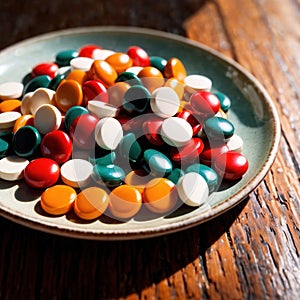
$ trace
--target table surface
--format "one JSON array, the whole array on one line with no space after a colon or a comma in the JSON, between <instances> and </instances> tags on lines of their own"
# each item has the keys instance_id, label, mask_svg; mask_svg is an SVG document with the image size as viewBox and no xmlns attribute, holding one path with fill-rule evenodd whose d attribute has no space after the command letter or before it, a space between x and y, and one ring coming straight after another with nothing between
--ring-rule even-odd
<instances>
[{"instance_id":1,"label":"table surface","mask_svg":"<svg viewBox=\"0 0 300 300\"><path fill-rule=\"evenodd\" d=\"M65 28L94 25L127 25L152 28L183 35L217 50L238 62L255 76L265 87L274 101L281 120L282 134L277 158L264 180L244 201L228 212L202 225L174 234L145 240L108 242L71 239L35 231L0 217L0 299L300 299L300 241L299 237L300 223L300 187L299 183L300 167L300 119L299 115L300 87L300 0L225 0L203 1L195 0L177 1L114 1L73 0L71 5L64 1L44 1L13 1L0 1L0 49L17 41L42 33Z\"/></svg>"}]
</instances>

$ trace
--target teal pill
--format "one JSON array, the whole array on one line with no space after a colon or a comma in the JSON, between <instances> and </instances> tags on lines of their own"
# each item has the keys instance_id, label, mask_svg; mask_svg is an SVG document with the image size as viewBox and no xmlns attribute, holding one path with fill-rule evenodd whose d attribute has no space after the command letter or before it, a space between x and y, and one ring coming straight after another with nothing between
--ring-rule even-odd
<instances>
[{"instance_id":1,"label":"teal pill","mask_svg":"<svg viewBox=\"0 0 300 300\"><path fill-rule=\"evenodd\" d=\"M3 158L6 154L9 147L9 144L4 140L0 138L0 158Z\"/></svg>"},{"instance_id":2,"label":"teal pill","mask_svg":"<svg viewBox=\"0 0 300 300\"><path fill-rule=\"evenodd\" d=\"M139 143L137 142L136 137L134 133L131 132L125 135L124 135L120 142L118 146L118 151L120 159L121 158L127 162L128 161L135 163L139 161L141 159L143 152L141 147Z\"/></svg>"},{"instance_id":3,"label":"teal pill","mask_svg":"<svg viewBox=\"0 0 300 300\"><path fill-rule=\"evenodd\" d=\"M162 177L167 176L172 172L173 167L171 161L162 153L156 150L152 149L148 149L144 152L143 159L143 163L144 161L143 167L148 173L158 177Z\"/></svg>"},{"instance_id":4,"label":"teal pill","mask_svg":"<svg viewBox=\"0 0 300 300\"><path fill-rule=\"evenodd\" d=\"M235 129L233 124L228 120L224 118L220 117L211 117L205 121L203 129L208 138L219 139L227 139L234 135L234 131Z\"/></svg>"},{"instance_id":5,"label":"teal pill","mask_svg":"<svg viewBox=\"0 0 300 300\"><path fill-rule=\"evenodd\" d=\"M223 111L226 112L230 109L231 105L231 101L229 97L226 95L220 92L215 92L214 94L217 96L220 102L220 106Z\"/></svg>"},{"instance_id":6,"label":"teal pill","mask_svg":"<svg viewBox=\"0 0 300 300\"><path fill-rule=\"evenodd\" d=\"M199 174L204 178L207 183L209 188L209 191L210 193L215 192L218 186L218 176L216 172L211 168L203 164L191 164L186 170L187 173L194 172Z\"/></svg>"},{"instance_id":7,"label":"teal pill","mask_svg":"<svg viewBox=\"0 0 300 300\"><path fill-rule=\"evenodd\" d=\"M178 168L174 168L170 174L170 175L166 178L170 180L176 185L181 177L184 175L184 171L183 170Z\"/></svg>"},{"instance_id":8,"label":"teal pill","mask_svg":"<svg viewBox=\"0 0 300 300\"><path fill-rule=\"evenodd\" d=\"M33 78L25 85L23 93L24 95L30 92L32 92L39 88L48 88L49 84L51 81L51 77L47 75L41 75Z\"/></svg>"},{"instance_id":9,"label":"teal pill","mask_svg":"<svg viewBox=\"0 0 300 300\"><path fill-rule=\"evenodd\" d=\"M120 185L123 181L125 177L125 173L123 169L118 166L113 164L109 165L104 165L96 164L93 169L92 177L95 182L99 184L104 184L108 187L115 187Z\"/></svg>"},{"instance_id":10,"label":"teal pill","mask_svg":"<svg viewBox=\"0 0 300 300\"><path fill-rule=\"evenodd\" d=\"M74 106L70 108L66 112L64 120L64 124L67 130L69 130L73 122L77 117L85 114L89 114L89 110L81 106Z\"/></svg>"},{"instance_id":11,"label":"teal pill","mask_svg":"<svg viewBox=\"0 0 300 300\"><path fill-rule=\"evenodd\" d=\"M50 82L48 86L48 88L55 91L61 82L66 76L65 74L59 74L55 76Z\"/></svg>"},{"instance_id":12,"label":"teal pill","mask_svg":"<svg viewBox=\"0 0 300 300\"><path fill-rule=\"evenodd\" d=\"M140 114L146 112L149 107L151 96L150 92L143 86L138 85L134 85L129 88L124 95L123 102L123 107L128 113L135 114Z\"/></svg>"},{"instance_id":13,"label":"teal pill","mask_svg":"<svg viewBox=\"0 0 300 300\"><path fill-rule=\"evenodd\" d=\"M93 154L92 152L88 159L93 165L97 164L104 165L109 165L113 164L116 158L116 153L113 151L111 151L103 149L97 145Z\"/></svg>"},{"instance_id":14,"label":"teal pill","mask_svg":"<svg viewBox=\"0 0 300 300\"><path fill-rule=\"evenodd\" d=\"M127 71L120 73L115 81L116 82L125 82L132 86L135 85L142 85L142 83L139 77L135 74L131 72L125 72Z\"/></svg>"},{"instance_id":15,"label":"teal pill","mask_svg":"<svg viewBox=\"0 0 300 300\"><path fill-rule=\"evenodd\" d=\"M31 156L36 152L34 151L38 150L41 142L41 138L40 134L36 128L35 127L26 125L17 130L13 138L12 144L13 150L14 151L16 155L26 158Z\"/></svg>"},{"instance_id":16,"label":"teal pill","mask_svg":"<svg viewBox=\"0 0 300 300\"><path fill-rule=\"evenodd\" d=\"M151 56L150 59L150 64L151 66L156 68L162 73L164 73L164 69L167 63L167 60L161 57L157 56Z\"/></svg>"},{"instance_id":17,"label":"teal pill","mask_svg":"<svg viewBox=\"0 0 300 300\"><path fill-rule=\"evenodd\" d=\"M70 65L70 61L75 58L78 57L78 51L73 49L69 49L71 50L64 50L57 53L55 59L56 64L57 64L61 67Z\"/></svg>"}]
</instances>

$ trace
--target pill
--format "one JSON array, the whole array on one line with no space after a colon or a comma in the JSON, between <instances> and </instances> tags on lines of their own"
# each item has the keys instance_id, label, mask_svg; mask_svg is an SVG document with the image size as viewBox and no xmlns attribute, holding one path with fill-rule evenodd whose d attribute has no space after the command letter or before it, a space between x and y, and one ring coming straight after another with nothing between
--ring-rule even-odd
<instances>
[{"instance_id":1,"label":"pill","mask_svg":"<svg viewBox=\"0 0 300 300\"><path fill-rule=\"evenodd\" d=\"M138 76L138 75L132 72L126 71L121 73L120 73L115 81L116 82L125 82L131 86L136 85L142 85L142 81L141 80Z\"/></svg>"},{"instance_id":2,"label":"pill","mask_svg":"<svg viewBox=\"0 0 300 300\"><path fill-rule=\"evenodd\" d=\"M25 114L25 115L20 116L16 121L13 128L13 133L16 133L18 129L22 127L27 125L34 126L34 121L33 123L34 118L33 115L29 114Z\"/></svg>"},{"instance_id":3,"label":"pill","mask_svg":"<svg viewBox=\"0 0 300 300\"><path fill-rule=\"evenodd\" d=\"M11 181L15 181L20 179L23 178L24 174L23 175L24 170L29 163L29 161L25 158L20 157L15 155L11 155L6 157L5 157L0 160L0 178L4 180Z\"/></svg>"},{"instance_id":4,"label":"pill","mask_svg":"<svg viewBox=\"0 0 300 300\"><path fill-rule=\"evenodd\" d=\"M193 93L197 91L210 91L212 86L212 81L208 77L201 75L196 75L189 75L184 78L184 82L186 91L189 93Z\"/></svg>"},{"instance_id":5,"label":"pill","mask_svg":"<svg viewBox=\"0 0 300 300\"><path fill-rule=\"evenodd\" d=\"M220 102L220 106L221 108L225 113L230 109L231 105L231 101L229 97L223 93L219 92L217 92L213 93L217 96Z\"/></svg>"},{"instance_id":6,"label":"pill","mask_svg":"<svg viewBox=\"0 0 300 300\"><path fill-rule=\"evenodd\" d=\"M185 120L181 118L175 117L171 117L164 120L161 127L161 135L164 141L168 144L172 146L179 147L183 146L189 142L193 135L193 131L191 125Z\"/></svg>"},{"instance_id":7,"label":"pill","mask_svg":"<svg viewBox=\"0 0 300 300\"><path fill-rule=\"evenodd\" d=\"M116 71L118 74L123 72L127 69L131 67L133 64L133 62L130 56L125 53L120 52L116 52L106 58L105 61L111 65Z\"/></svg>"},{"instance_id":8,"label":"pill","mask_svg":"<svg viewBox=\"0 0 300 300\"><path fill-rule=\"evenodd\" d=\"M43 210L48 213L52 215L61 215L66 213L70 211L73 207L73 205L77 195L76 191L71 187L66 185L58 184L59 185L55 185L48 188L42 193L40 203Z\"/></svg>"},{"instance_id":9,"label":"pill","mask_svg":"<svg viewBox=\"0 0 300 300\"><path fill-rule=\"evenodd\" d=\"M1 100L12 99L16 99L22 96L22 95L24 87L23 83L12 81L8 82L5 82L1 84L0 85L0 98Z\"/></svg>"},{"instance_id":10,"label":"pill","mask_svg":"<svg viewBox=\"0 0 300 300\"><path fill-rule=\"evenodd\" d=\"M145 187L148 182L154 178L145 171L146 170L140 169L136 169L138 170L133 170L127 173L125 177L124 182L128 185L133 186L137 189L138 189L141 194L142 194Z\"/></svg>"},{"instance_id":11,"label":"pill","mask_svg":"<svg viewBox=\"0 0 300 300\"><path fill-rule=\"evenodd\" d=\"M94 60L92 58L86 57L78 57L71 59L70 63L71 69L72 70L77 70L88 71L90 68Z\"/></svg>"},{"instance_id":12,"label":"pill","mask_svg":"<svg viewBox=\"0 0 300 300\"><path fill-rule=\"evenodd\" d=\"M220 107L220 102L218 98L213 94L209 92L205 91L199 91L194 93L193 93L190 98L190 103L193 108L194 108L195 112L196 113L200 115L201 117L206 118L213 116L219 111Z\"/></svg>"},{"instance_id":13,"label":"pill","mask_svg":"<svg viewBox=\"0 0 300 300\"><path fill-rule=\"evenodd\" d=\"M89 80L84 82L82 86L83 96L83 101L82 105L87 107L88 102L91 100L96 100L108 103L108 93L106 88L102 82L98 80Z\"/></svg>"},{"instance_id":14,"label":"pill","mask_svg":"<svg viewBox=\"0 0 300 300\"><path fill-rule=\"evenodd\" d=\"M171 180L174 184L177 184L180 178L185 174L183 170L179 168L174 168L170 174L168 175L167 179Z\"/></svg>"},{"instance_id":15,"label":"pill","mask_svg":"<svg viewBox=\"0 0 300 300\"><path fill-rule=\"evenodd\" d=\"M95 49L92 54L92 59L97 60L103 60L103 61L108 57L115 53L116 52L108 49Z\"/></svg>"},{"instance_id":16,"label":"pill","mask_svg":"<svg viewBox=\"0 0 300 300\"><path fill-rule=\"evenodd\" d=\"M17 120L21 115L21 113L19 112L11 111L7 111L9 112L4 112L0 113L0 129L7 129L12 128Z\"/></svg>"},{"instance_id":17,"label":"pill","mask_svg":"<svg viewBox=\"0 0 300 300\"><path fill-rule=\"evenodd\" d=\"M239 135L235 134L233 134L228 141L226 141L227 146L230 151L242 152L243 148L243 144L244 144L243 140Z\"/></svg>"},{"instance_id":18,"label":"pill","mask_svg":"<svg viewBox=\"0 0 300 300\"><path fill-rule=\"evenodd\" d=\"M93 168L93 170L92 177L95 182L101 185L105 185L109 187L115 187L120 185L124 179L125 178L125 174L124 170L120 167L116 165L113 164L104 166L105 165L100 165L96 164Z\"/></svg>"},{"instance_id":19,"label":"pill","mask_svg":"<svg viewBox=\"0 0 300 300\"><path fill-rule=\"evenodd\" d=\"M49 85L51 81L51 77L47 75L39 75L41 76L37 76L31 79L24 87L23 93L24 95L30 92L32 92L41 87L43 87L47 88Z\"/></svg>"},{"instance_id":20,"label":"pill","mask_svg":"<svg viewBox=\"0 0 300 300\"><path fill-rule=\"evenodd\" d=\"M153 112L160 117L165 118L167 118L175 115L178 111L180 105L180 101L177 94L172 88L168 87L160 87L153 91L151 100L150 101L150 105Z\"/></svg>"},{"instance_id":21,"label":"pill","mask_svg":"<svg viewBox=\"0 0 300 300\"><path fill-rule=\"evenodd\" d=\"M203 129L205 133L208 138L213 138L214 140L219 139L225 139L225 140L229 138L234 134L234 129L235 131L234 125L228 120L224 118L220 117L211 117L206 120L204 124Z\"/></svg>"},{"instance_id":22,"label":"pill","mask_svg":"<svg viewBox=\"0 0 300 300\"><path fill-rule=\"evenodd\" d=\"M97 144L104 149L109 150L115 150L120 142L123 136L123 130L121 125L119 121L111 117L105 117L107 118L102 118L97 124L95 128L95 139Z\"/></svg>"},{"instance_id":23,"label":"pill","mask_svg":"<svg viewBox=\"0 0 300 300\"><path fill-rule=\"evenodd\" d=\"M116 71L110 64L103 60L94 60L94 61L88 73L89 73L89 77L92 79L97 79L102 81L106 87L112 86L117 78L118 77L118 73Z\"/></svg>"},{"instance_id":24,"label":"pill","mask_svg":"<svg viewBox=\"0 0 300 300\"><path fill-rule=\"evenodd\" d=\"M82 219L87 220L92 220L97 218L101 216L106 210L108 206L109 202L109 197L107 193L104 189L97 187L89 187L82 190L77 196L74 203L74 211L76 215Z\"/></svg>"},{"instance_id":25,"label":"pill","mask_svg":"<svg viewBox=\"0 0 300 300\"><path fill-rule=\"evenodd\" d=\"M182 82L184 81L184 79L186 76L187 75L186 70L182 62L177 58L170 58L164 68L164 76L167 78L171 78L173 77L177 79Z\"/></svg>"},{"instance_id":26,"label":"pill","mask_svg":"<svg viewBox=\"0 0 300 300\"><path fill-rule=\"evenodd\" d=\"M6 155L10 145L9 144L8 142L3 139L0 138L0 158L4 157Z\"/></svg>"},{"instance_id":27,"label":"pill","mask_svg":"<svg viewBox=\"0 0 300 300\"><path fill-rule=\"evenodd\" d=\"M29 163L24 170L24 178L27 184L32 187L42 189L47 188L53 185L58 181L60 174L60 169L58 164L54 160L47 158L36 158Z\"/></svg>"},{"instance_id":28,"label":"pill","mask_svg":"<svg viewBox=\"0 0 300 300\"><path fill-rule=\"evenodd\" d=\"M96 100L89 100L88 103L87 107L91 114L95 115L98 118L111 117L115 117L119 114L120 108L108 103Z\"/></svg>"},{"instance_id":29,"label":"pill","mask_svg":"<svg viewBox=\"0 0 300 300\"><path fill-rule=\"evenodd\" d=\"M170 180L166 178L154 178L147 183L144 189L143 194L143 199L147 208L151 211L156 213L163 214L169 213L176 207L178 199L178 193L176 185Z\"/></svg>"},{"instance_id":30,"label":"pill","mask_svg":"<svg viewBox=\"0 0 300 300\"><path fill-rule=\"evenodd\" d=\"M108 95L108 103L116 107L121 107L122 105L123 99L126 92L130 87L130 86L128 83L124 82L116 82L113 86L109 87L107 91Z\"/></svg>"},{"instance_id":31,"label":"pill","mask_svg":"<svg viewBox=\"0 0 300 300\"><path fill-rule=\"evenodd\" d=\"M22 127L17 130L13 137L12 144L13 151L19 156L22 157L31 157L39 147L41 142L41 136L39 132L35 127L28 125Z\"/></svg>"},{"instance_id":32,"label":"pill","mask_svg":"<svg viewBox=\"0 0 300 300\"><path fill-rule=\"evenodd\" d=\"M84 114L89 114L89 110L84 107L80 106L72 106L72 107L68 109L65 115L64 122L64 124L67 130L69 130L71 125L76 118Z\"/></svg>"},{"instance_id":33,"label":"pill","mask_svg":"<svg viewBox=\"0 0 300 300\"><path fill-rule=\"evenodd\" d=\"M91 180L91 176L93 169L93 165L89 162L86 160L77 158L75 159L71 159L62 164L61 169L61 178L64 183L72 187L77 188L83 188L87 186L90 182Z\"/></svg>"},{"instance_id":34,"label":"pill","mask_svg":"<svg viewBox=\"0 0 300 300\"><path fill-rule=\"evenodd\" d=\"M176 93L179 99L182 99L184 94L184 84L177 79L175 78L170 78L168 79L167 79L164 85L165 87L169 87L173 89Z\"/></svg>"},{"instance_id":35,"label":"pill","mask_svg":"<svg viewBox=\"0 0 300 300\"><path fill-rule=\"evenodd\" d=\"M103 49L99 46L94 44L89 44L82 46L78 51L78 56L81 57L85 57L92 58L95 50L99 50Z\"/></svg>"},{"instance_id":36,"label":"pill","mask_svg":"<svg viewBox=\"0 0 300 300\"><path fill-rule=\"evenodd\" d=\"M163 119L162 118L158 118L154 116L149 119L144 121L142 125L143 132L145 136L149 141L152 144L158 146L160 146L164 144L164 140L162 138L160 134L161 128L163 121Z\"/></svg>"},{"instance_id":37,"label":"pill","mask_svg":"<svg viewBox=\"0 0 300 300\"><path fill-rule=\"evenodd\" d=\"M20 110L22 102L20 100L14 99L9 99L2 101L0 104L0 113L5 112L11 111L15 111L20 112Z\"/></svg>"},{"instance_id":38,"label":"pill","mask_svg":"<svg viewBox=\"0 0 300 300\"><path fill-rule=\"evenodd\" d=\"M199 174L195 172L189 172L191 173L187 173L180 178L177 184L177 188L179 197L183 203L187 204L189 206L196 207L201 205L208 201L209 191L208 185L203 177Z\"/></svg>"},{"instance_id":39,"label":"pill","mask_svg":"<svg viewBox=\"0 0 300 300\"><path fill-rule=\"evenodd\" d=\"M38 88L32 93L29 102L30 100L30 113L34 116L38 108L44 104L52 104L55 93L56 92L52 90L47 88Z\"/></svg>"},{"instance_id":40,"label":"pill","mask_svg":"<svg viewBox=\"0 0 300 300\"><path fill-rule=\"evenodd\" d=\"M102 148L97 145L95 145L95 150L90 152L88 159L93 165L98 164L104 165L108 165L113 164L116 158L116 152L114 151L106 150Z\"/></svg>"},{"instance_id":41,"label":"pill","mask_svg":"<svg viewBox=\"0 0 300 300\"><path fill-rule=\"evenodd\" d=\"M202 125L196 116L190 111L186 109L183 109L183 110L177 113L176 116L177 117L184 119L191 125L193 132L193 136L197 135L201 130L202 129Z\"/></svg>"},{"instance_id":42,"label":"pill","mask_svg":"<svg viewBox=\"0 0 300 300\"><path fill-rule=\"evenodd\" d=\"M130 46L127 50L126 52L131 59L132 59L133 63L134 66L138 66L145 67L150 65L150 59L148 53L142 48L138 46Z\"/></svg>"},{"instance_id":43,"label":"pill","mask_svg":"<svg viewBox=\"0 0 300 300\"><path fill-rule=\"evenodd\" d=\"M22 99L21 104L20 110L23 115L30 114L31 114L31 98L33 94L33 92L29 92L24 95Z\"/></svg>"},{"instance_id":44,"label":"pill","mask_svg":"<svg viewBox=\"0 0 300 300\"><path fill-rule=\"evenodd\" d=\"M159 56L150 56L150 65L156 68L162 73L164 73L164 69L167 63L167 60L166 59Z\"/></svg>"},{"instance_id":45,"label":"pill","mask_svg":"<svg viewBox=\"0 0 300 300\"><path fill-rule=\"evenodd\" d=\"M162 73L157 69L151 66L146 66L148 67L144 67L138 74L138 76L141 80L143 84L150 92L151 93L156 89L163 86L164 84L164 78Z\"/></svg>"},{"instance_id":46,"label":"pill","mask_svg":"<svg viewBox=\"0 0 300 300\"><path fill-rule=\"evenodd\" d=\"M38 131L42 134L45 134L54 130L58 130L60 126L62 121L62 117L60 112L56 107L56 106L49 104L44 104L38 108L35 113L34 118L34 125Z\"/></svg>"},{"instance_id":47,"label":"pill","mask_svg":"<svg viewBox=\"0 0 300 300\"><path fill-rule=\"evenodd\" d=\"M73 80L79 83L80 87L81 86L88 80L88 75L86 71L78 69L72 69L65 78L67 80Z\"/></svg>"},{"instance_id":48,"label":"pill","mask_svg":"<svg viewBox=\"0 0 300 300\"><path fill-rule=\"evenodd\" d=\"M53 78L55 77L57 73L59 68L57 64L52 62L43 62L45 63L40 63L34 66L32 69L31 73L32 77L34 77L42 75L47 75L51 78Z\"/></svg>"},{"instance_id":49,"label":"pill","mask_svg":"<svg viewBox=\"0 0 300 300\"><path fill-rule=\"evenodd\" d=\"M206 140L204 143L204 147L202 151L199 156L200 158L201 163L205 164L209 166L211 165L211 164L219 154L227 152L229 150L227 145L226 142L222 141L215 141L212 139L210 140Z\"/></svg>"},{"instance_id":50,"label":"pill","mask_svg":"<svg viewBox=\"0 0 300 300\"><path fill-rule=\"evenodd\" d=\"M125 72L129 72L134 74L137 75L138 75L138 74L143 68L144 67L137 66L134 66L130 67L125 70Z\"/></svg>"},{"instance_id":51,"label":"pill","mask_svg":"<svg viewBox=\"0 0 300 300\"><path fill-rule=\"evenodd\" d=\"M78 51L75 49L66 49L68 50L63 50L58 52L56 55L55 59L55 63L61 67L63 66L67 66L69 65L71 60L74 58L78 57Z\"/></svg>"}]
</instances>

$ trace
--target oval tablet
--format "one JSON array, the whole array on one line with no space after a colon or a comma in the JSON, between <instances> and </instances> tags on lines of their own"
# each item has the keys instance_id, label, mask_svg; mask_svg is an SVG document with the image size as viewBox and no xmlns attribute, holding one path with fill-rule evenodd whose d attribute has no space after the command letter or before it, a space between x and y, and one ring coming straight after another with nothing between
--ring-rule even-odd
<instances>
[{"instance_id":1,"label":"oval tablet","mask_svg":"<svg viewBox=\"0 0 300 300\"><path fill-rule=\"evenodd\" d=\"M35 90L31 96L30 103L30 111L34 116L38 108L44 104L51 104L55 94L55 91L52 90L47 88L37 88L39 89Z\"/></svg>"},{"instance_id":2,"label":"oval tablet","mask_svg":"<svg viewBox=\"0 0 300 300\"><path fill-rule=\"evenodd\" d=\"M0 113L0 129L5 129L12 128L19 117L21 117L21 113L13 111L8 111L10 112L6 112Z\"/></svg>"},{"instance_id":3,"label":"oval tablet","mask_svg":"<svg viewBox=\"0 0 300 300\"><path fill-rule=\"evenodd\" d=\"M0 98L1 100L12 99L16 99L22 96L24 86L22 83L18 82L10 81L12 82L7 82L0 84Z\"/></svg>"},{"instance_id":4,"label":"oval tablet","mask_svg":"<svg viewBox=\"0 0 300 300\"><path fill-rule=\"evenodd\" d=\"M94 115L99 118L110 117L114 117L118 115L120 109L117 107L113 105L101 101L93 100L89 100L88 103L87 107L90 112Z\"/></svg>"},{"instance_id":5,"label":"oval tablet","mask_svg":"<svg viewBox=\"0 0 300 300\"><path fill-rule=\"evenodd\" d=\"M86 57L75 57L77 58L73 58L70 62L71 70L77 70L88 71L90 68L94 60L90 58Z\"/></svg>"},{"instance_id":6,"label":"oval tablet","mask_svg":"<svg viewBox=\"0 0 300 300\"><path fill-rule=\"evenodd\" d=\"M26 167L29 163L30 162L26 159L15 155L11 155L3 158L0 161L0 178L9 181L15 181L20 179L23 178L23 172Z\"/></svg>"},{"instance_id":7,"label":"oval tablet","mask_svg":"<svg viewBox=\"0 0 300 300\"><path fill-rule=\"evenodd\" d=\"M187 173L180 178L177 184L178 194L181 200L186 204L193 207L202 205L204 203L208 200L209 192L208 184L207 183L203 177L199 174L194 172L189 172L191 173Z\"/></svg>"},{"instance_id":8,"label":"oval tablet","mask_svg":"<svg viewBox=\"0 0 300 300\"><path fill-rule=\"evenodd\" d=\"M190 75L184 78L185 88L187 92L192 93L193 93L200 90L210 91L212 86L212 82L208 77L200 75Z\"/></svg>"},{"instance_id":9,"label":"oval tablet","mask_svg":"<svg viewBox=\"0 0 300 300\"><path fill-rule=\"evenodd\" d=\"M227 142L228 149L234 151L239 152L241 153L243 149L243 143L244 143L242 138L238 135L237 134L233 134L233 135Z\"/></svg>"}]
</instances>

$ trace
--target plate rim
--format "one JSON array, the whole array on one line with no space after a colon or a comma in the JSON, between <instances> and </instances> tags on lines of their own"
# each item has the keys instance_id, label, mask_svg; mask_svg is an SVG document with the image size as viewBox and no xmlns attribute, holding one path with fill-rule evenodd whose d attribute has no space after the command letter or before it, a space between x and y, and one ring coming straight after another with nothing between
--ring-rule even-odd
<instances>
[{"instance_id":1,"label":"plate rim","mask_svg":"<svg viewBox=\"0 0 300 300\"><path fill-rule=\"evenodd\" d=\"M216 205L211 210L201 213L200 218L193 216L187 216L187 218L181 221L168 224L160 224L154 228L124 229L105 230L105 232L88 228L70 228L60 227L60 225L46 222L41 223L37 220L31 219L24 219L24 217L18 214L16 215L0 207L0 215L16 223L41 231L68 237L96 240L129 240L147 238L163 235L190 228L213 219L231 209L245 199L264 179L275 160L280 141L281 131L280 119L274 103L268 92L258 79L239 63L220 52L204 44L186 37L172 33L148 28L129 26L85 26L53 31L30 37L6 47L0 51L0 58L16 48L53 38L87 33L116 32L121 33L126 32L165 38L190 45L200 49L232 66L252 83L255 88L256 92L260 92L271 115L274 132L270 149L264 163L259 170L243 189L236 192L221 203Z\"/></svg>"}]
</instances>

